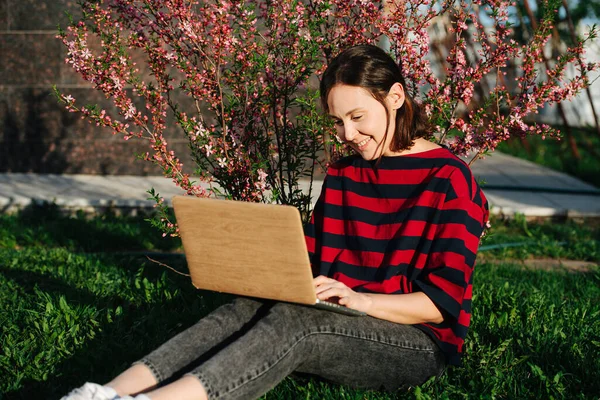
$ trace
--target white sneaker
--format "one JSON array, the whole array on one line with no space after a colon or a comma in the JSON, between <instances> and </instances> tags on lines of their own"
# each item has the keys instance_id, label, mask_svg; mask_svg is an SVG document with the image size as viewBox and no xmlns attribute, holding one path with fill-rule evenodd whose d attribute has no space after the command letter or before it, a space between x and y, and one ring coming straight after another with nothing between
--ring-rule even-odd
<instances>
[{"instance_id":1,"label":"white sneaker","mask_svg":"<svg viewBox=\"0 0 600 400\"><path fill-rule=\"evenodd\" d=\"M67 395L61 398L61 400L113 400L119 398L116 391L109 387L100 385L95 383L87 382L82 387L74 389Z\"/></svg>"}]
</instances>

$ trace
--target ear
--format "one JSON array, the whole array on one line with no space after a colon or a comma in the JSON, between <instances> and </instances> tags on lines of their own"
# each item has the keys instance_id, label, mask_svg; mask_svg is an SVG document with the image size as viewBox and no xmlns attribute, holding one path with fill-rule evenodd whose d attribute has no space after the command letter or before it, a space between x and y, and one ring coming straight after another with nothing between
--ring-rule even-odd
<instances>
[{"instance_id":1,"label":"ear","mask_svg":"<svg viewBox=\"0 0 600 400\"><path fill-rule=\"evenodd\" d=\"M397 81L390 89L386 98L388 105L392 110L396 110L402 107L405 101L405 95L403 86Z\"/></svg>"}]
</instances>

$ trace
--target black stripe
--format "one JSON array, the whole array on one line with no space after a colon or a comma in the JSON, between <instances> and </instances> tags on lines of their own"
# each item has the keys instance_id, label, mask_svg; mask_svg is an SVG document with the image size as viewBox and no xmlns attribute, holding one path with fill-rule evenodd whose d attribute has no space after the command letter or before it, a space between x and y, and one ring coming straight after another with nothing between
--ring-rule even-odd
<instances>
[{"instance_id":1,"label":"black stripe","mask_svg":"<svg viewBox=\"0 0 600 400\"><path fill-rule=\"evenodd\" d=\"M481 188L478 187L474 197L473 202L480 207L483 207L483 201L481 195L482 193Z\"/></svg>"},{"instance_id":2,"label":"black stripe","mask_svg":"<svg viewBox=\"0 0 600 400\"><path fill-rule=\"evenodd\" d=\"M448 294L441 289L426 283L419 280L413 281L421 290L424 293L439 307L451 315L454 319L458 318L460 311L460 304L456 301Z\"/></svg>"},{"instance_id":3,"label":"black stripe","mask_svg":"<svg viewBox=\"0 0 600 400\"><path fill-rule=\"evenodd\" d=\"M360 168L368 168L386 170L408 170L427 169L440 168L450 166L462 169L469 168L460 159L453 157L453 153L449 152L447 157L426 158L414 157L383 157L379 162L376 160L365 160L359 155L352 155L341 159L336 162L335 167L341 169L345 166L352 166Z\"/></svg>"},{"instance_id":4,"label":"black stripe","mask_svg":"<svg viewBox=\"0 0 600 400\"><path fill-rule=\"evenodd\" d=\"M465 257L465 263L471 267L475 265L476 254L474 253L465 246L464 241L460 239L455 239L439 238L432 241L432 245L429 251L431 253L442 252L450 252L462 255Z\"/></svg>"},{"instance_id":5,"label":"black stripe","mask_svg":"<svg viewBox=\"0 0 600 400\"><path fill-rule=\"evenodd\" d=\"M330 218L347 221L357 221L366 223L376 226L384 224L398 224L407 221L422 221L431 224L445 224L449 223L462 224L466 226L467 231L476 237L480 236L483 229L482 222L471 217L467 211L458 209L452 209L444 210L432 207L420 206L416 206L408 208L404 208L394 212L387 213L383 213L352 206L342 206L330 204L323 204L323 214Z\"/></svg>"},{"instance_id":6,"label":"black stripe","mask_svg":"<svg viewBox=\"0 0 600 400\"><path fill-rule=\"evenodd\" d=\"M454 268L448 267L444 265L433 269L428 269L428 274L433 274L446 280L452 283L466 288L467 283L465 279L465 275L463 271Z\"/></svg>"},{"instance_id":7,"label":"black stripe","mask_svg":"<svg viewBox=\"0 0 600 400\"><path fill-rule=\"evenodd\" d=\"M431 240L421 236L401 236L390 239L375 239L356 236L335 234L331 233L323 232L321 245L337 249L346 249L352 251L365 251L388 254L394 251L410 250L414 250L419 253L426 254L433 252L451 252L463 255L468 265L474 265L476 255L466 247L463 239L449 238L439 238Z\"/></svg>"},{"instance_id":8,"label":"black stripe","mask_svg":"<svg viewBox=\"0 0 600 400\"><path fill-rule=\"evenodd\" d=\"M472 312L472 300L470 299L463 299L462 307L465 312L471 314Z\"/></svg>"},{"instance_id":9,"label":"black stripe","mask_svg":"<svg viewBox=\"0 0 600 400\"><path fill-rule=\"evenodd\" d=\"M379 199L408 199L422 196L424 191L428 191L445 194L450 186L450 182L447 178L432 177L426 178L422 183L416 184L379 184L371 182L357 182L345 176L329 176L327 184L327 189L332 189L347 192L355 193L364 197Z\"/></svg>"},{"instance_id":10,"label":"black stripe","mask_svg":"<svg viewBox=\"0 0 600 400\"><path fill-rule=\"evenodd\" d=\"M303 227L304 235L308 237L313 238L315 237L315 226L314 224L309 222L308 224L307 224Z\"/></svg>"},{"instance_id":11,"label":"black stripe","mask_svg":"<svg viewBox=\"0 0 600 400\"><path fill-rule=\"evenodd\" d=\"M482 222L470 216L466 210L456 209L447 209L442 211L440 215L439 220L432 220L429 222L436 224L446 224L450 223L461 224L465 226L468 232L478 238L479 238L483 230Z\"/></svg>"},{"instance_id":12,"label":"black stripe","mask_svg":"<svg viewBox=\"0 0 600 400\"><path fill-rule=\"evenodd\" d=\"M454 200L458 198L458 195L452 185L449 185L448 191L446 195L445 201L450 201Z\"/></svg>"},{"instance_id":13,"label":"black stripe","mask_svg":"<svg viewBox=\"0 0 600 400\"><path fill-rule=\"evenodd\" d=\"M440 324L432 323L428 324L438 329L450 329L454 335L458 338L465 339L468 332L469 327L461 324L455 319L451 317L446 316L444 320Z\"/></svg>"},{"instance_id":14,"label":"black stripe","mask_svg":"<svg viewBox=\"0 0 600 400\"><path fill-rule=\"evenodd\" d=\"M454 322L450 327L455 335L460 338L465 339L467 335L468 331L469 328L457 322Z\"/></svg>"}]
</instances>

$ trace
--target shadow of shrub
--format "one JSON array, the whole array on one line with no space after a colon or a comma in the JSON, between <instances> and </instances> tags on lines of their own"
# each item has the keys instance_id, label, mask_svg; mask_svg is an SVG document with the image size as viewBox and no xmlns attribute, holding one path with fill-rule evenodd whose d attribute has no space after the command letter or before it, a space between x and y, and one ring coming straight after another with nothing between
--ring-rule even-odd
<instances>
[{"instance_id":1,"label":"shadow of shrub","mask_svg":"<svg viewBox=\"0 0 600 400\"><path fill-rule=\"evenodd\" d=\"M99 215L90 216L78 211L74 216L64 215L60 208L54 204L33 204L13 215L0 215L0 248L13 248L30 246L63 247L73 251L94 252L103 252L149 250L172 251L181 248L181 242L179 238L165 237L146 220L152 215L132 216L118 216L109 211Z\"/></svg>"}]
</instances>

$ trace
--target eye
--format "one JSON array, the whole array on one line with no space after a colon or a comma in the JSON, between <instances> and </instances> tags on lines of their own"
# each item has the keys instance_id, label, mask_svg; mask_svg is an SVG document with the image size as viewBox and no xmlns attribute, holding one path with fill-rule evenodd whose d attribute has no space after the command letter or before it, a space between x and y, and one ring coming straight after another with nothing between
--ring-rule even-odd
<instances>
[{"instance_id":1,"label":"eye","mask_svg":"<svg viewBox=\"0 0 600 400\"><path fill-rule=\"evenodd\" d=\"M352 117L352 120L355 121L359 121L362 117L362 115L358 116L356 116Z\"/></svg>"},{"instance_id":2,"label":"eye","mask_svg":"<svg viewBox=\"0 0 600 400\"><path fill-rule=\"evenodd\" d=\"M334 120L334 125L337 126L342 126L343 124L344 123L340 120Z\"/></svg>"}]
</instances>

